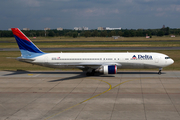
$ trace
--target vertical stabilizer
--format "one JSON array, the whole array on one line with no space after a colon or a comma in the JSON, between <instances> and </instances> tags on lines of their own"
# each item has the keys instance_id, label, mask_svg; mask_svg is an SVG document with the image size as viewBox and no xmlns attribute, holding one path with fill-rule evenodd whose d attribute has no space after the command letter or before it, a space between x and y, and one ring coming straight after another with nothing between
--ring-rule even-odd
<instances>
[{"instance_id":1,"label":"vertical stabilizer","mask_svg":"<svg viewBox=\"0 0 180 120\"><path fill-rule=\"evenodd\" d=\"M11 28L11 29L13 33L17 43L21 52L22 57L33 57L34 55L36 56L41 54L45 54L29 39L23 32L22 34L22 31L18 28Z\"/></svg>"}]
</instances>

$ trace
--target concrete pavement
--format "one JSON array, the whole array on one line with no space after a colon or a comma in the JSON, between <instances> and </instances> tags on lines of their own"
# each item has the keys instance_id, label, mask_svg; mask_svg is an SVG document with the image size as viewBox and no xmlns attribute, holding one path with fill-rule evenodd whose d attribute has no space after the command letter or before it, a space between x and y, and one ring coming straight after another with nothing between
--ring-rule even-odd
<instances>
[{"instance_id":1,"label":"concrete pavement","mask_svg":"<svg viewBox=\"0 0 180 120\"><path fill-rule=\"evenodd\" d=\"M163 75L158 75L156 71L141 71L135 72L131 71L119 72L115 75L104 75L87 77L80 71L72 71L67 71L0 71L0 120L85 120L83 119L92 120L166 120L179 120L180 116L180 71L163 71Z\"/></svg>"}]
</instances>

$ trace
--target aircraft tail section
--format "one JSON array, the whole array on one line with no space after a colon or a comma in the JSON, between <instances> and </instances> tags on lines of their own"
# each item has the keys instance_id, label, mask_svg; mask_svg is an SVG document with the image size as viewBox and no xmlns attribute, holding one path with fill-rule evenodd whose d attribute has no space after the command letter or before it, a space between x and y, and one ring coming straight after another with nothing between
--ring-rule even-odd
<instances>
[{"instance_id":1,"label":"aircraft tail section","mask_svg":"<svg viewBox=\"0 0 180 120\"><path fill-rule=\"evenodd\" d=\"M44 54L29 38L18 28L11 28L11 29L13 33L17 43L21 52L22 57L28 58L31 57L38 56Z\"/></svg>"}]
</instances>

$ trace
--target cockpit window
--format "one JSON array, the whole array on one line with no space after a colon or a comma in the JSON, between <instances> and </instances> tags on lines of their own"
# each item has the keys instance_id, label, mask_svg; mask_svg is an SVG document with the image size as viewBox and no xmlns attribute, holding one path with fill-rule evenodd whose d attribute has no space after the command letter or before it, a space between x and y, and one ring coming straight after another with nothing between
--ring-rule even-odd
<instances>
[{"instance_id":1,"label":"cockpit window","mask_svg":"<svg viewBox=\"0 0 180 120\"><path fill-rule=\"evenodd\" d=\"M170 59L170 57L165 57L165 59Z\"/></svg>"}]
</instances>

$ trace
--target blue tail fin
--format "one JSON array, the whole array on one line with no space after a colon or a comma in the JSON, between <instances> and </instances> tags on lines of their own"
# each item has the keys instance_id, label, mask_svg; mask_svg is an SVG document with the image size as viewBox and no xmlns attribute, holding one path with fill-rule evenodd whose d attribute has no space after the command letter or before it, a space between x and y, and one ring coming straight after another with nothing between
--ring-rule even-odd
<instances>
[{"instance_id":1,"label":"blue tail fin","mask_svg":"<svg viewBox=\"0 0 180 120\"><path fill-rule=\"evenodd\" d=\"M29 58L37 56L44 54L44 52L43 52L34 44L33 43L27 36L23 34L21 30L18 28L11 28L11 29L13 33L17 43L21 52L22 57Z\"/></svg>"}]
</instances>

